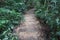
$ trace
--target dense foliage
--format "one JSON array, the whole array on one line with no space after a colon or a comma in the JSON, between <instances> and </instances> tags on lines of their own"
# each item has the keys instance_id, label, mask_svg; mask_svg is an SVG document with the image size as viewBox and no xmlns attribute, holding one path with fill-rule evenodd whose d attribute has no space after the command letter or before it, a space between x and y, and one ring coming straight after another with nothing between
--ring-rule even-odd
<instances>
[{"instance_id":1,"label":"dense foliage","mask_svg":"<svg viewBox=\"0 0 60 40\"><path fill-rule=\"evenodd\" d=\"M53 40L60 40L60 0L38 0L36 4L36 9L37 11L35 13L38 18L44 20L44 23L49 25L50 27L50 39ZM39 4L38 5L38 3L39 3Z\"/></svg>"},{"instance_id":2,"label":"dense foliage","mask_svg":"<svg viewBox=\"0 0 60 40\"><path fill-rule=\"evenodd\" d=\"M27 9L25 8L31 8L35 7L36 9L36 13L35 11L36 17L38 17L40 19L44 20L44 23L49 25L50 31L49 35L50 33L50 40L60 40L60 0L0 0L0 40L18 40L16 36L14 36L16 35L11 32L13 32L13 28L20 23L23 17L22 13L25 12L23 11Z\"/></svg>"},{"instance_id":3,"label":"dense foliage","mask_svg":"<svg viewBox=\"0 0 60 40\"><path fill-rule=\"evenodd\" d=\"M21 20L23 19L23 15L22 14L24 11L26 7L24 3L25 2L21 2L24 0L22 0L19 2L16 0L0 0L0 40L18 40L16 36L17 35L13 33L13 29L16 25L20 24Z\"/></svg>"},{"instance_id":4,"label":"dense foliage","mask_svg":"<svg viewBox=\"0 0 60 40\"><path fill-rule=\"evenodd\" d=\"M26 6L24 3L25 2L22 0L20 1L23 1L23 2L17 2L19 3L15 2L19 0L14 1L16 0L4 0L0 2L0 7L1 7L12 10L13 8L16 12L20 12L25 10Z\"/></svg>"},{"instance_id":5,"label":"dense foliage","mask_svg":"<svg viewBox=\"0 0 60 40\"><path fill-rule=\"evenodd\" d=\"M21 15L23 14L16 12L14 10L11 11L12 10L4 9L4 8L0 8L0 38L1 40L14 40L13 34L11 33L13 31L12 29L14 28L15 25L19 24L20 21L21 21L22 17ZM11 37L9 38L9 37ZM12 31L11 30L12 30ZM11 39L10 39L11 38Z\"/></svg>"},{"instance_id":6,"label":"dense foliage","mask_svg":"<svg viewBox=\"0 0 60 40\"><path fill-rule=\"evenodd\" d=\"M31 9L34 8L35 4L37 0L25 0L24 2L25 4L27 9Z\"/></svg>"}]
</instances>

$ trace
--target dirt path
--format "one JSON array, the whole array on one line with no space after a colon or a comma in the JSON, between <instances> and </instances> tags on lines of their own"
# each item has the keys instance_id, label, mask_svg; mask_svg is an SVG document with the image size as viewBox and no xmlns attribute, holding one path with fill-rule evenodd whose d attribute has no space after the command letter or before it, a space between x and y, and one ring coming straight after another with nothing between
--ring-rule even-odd
<instances>
[{"instance_id":1,"label":"dirt path","mask_svg":"<svg viewBox=\"0 0 60 40\"><path fill-rule=\"evenodd\" d=\"M34 9L30 9L32 10L27 11L25 15L24 14L25 21L21 23L20 27L17 27L15 30L17 34L21 40L44 40L44 36L42 31L39 31L39 28L40 30L42 26L40 26L39 22L36 18L34 14Z\"/></svg>"}]
</instances>

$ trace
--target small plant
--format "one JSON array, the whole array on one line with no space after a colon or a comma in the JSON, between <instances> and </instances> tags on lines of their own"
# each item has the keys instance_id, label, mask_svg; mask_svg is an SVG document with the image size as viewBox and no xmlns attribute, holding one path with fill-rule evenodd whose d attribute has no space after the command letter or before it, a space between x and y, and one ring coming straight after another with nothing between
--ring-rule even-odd
<instances>
[{"instance_id":1,"label":"small plant","mask_svg":"<svg viewBox=\"0 0 60 40\"><path fill-rule=\"evenodd\" d=\"M14 11L16 10L11 10L3 8L0 8L0 39L2 40L6 40L4 39L9 40L14 40L15 37L12 32L13 32L13 28L20 23L23 17L21 11L20 13L16 12ZM11 38L10 39L10 37L11 37Z\"/></svg>"},{"instance_id":2,"label":"small plant","mask_svg":"<svg viewBox=\"0 0 60 40\"><path fill-rule=\"evenodd\" d=\"M35 13L38 18L44 20L45 24L48 24L50 27L49 26L50 30L50 39L53 40L60 40L59 37L60 39L60 5L59 7L60 1L58 0L39 0L41 1L38 0L38 3L40 3L37 7L36 5L36 9L37 11Z\"/></svg>"},{"instance_id":3,"label":"small plant","mask_svg":"<svg viewBox=\"0 0 60 40\"><path fill-rule=\"evenodd\" d=\"M20 24L21 20L23 20L23 14L22 14L24 11L26 7L27 6L23 3L25 2L17 2L17 0L0 0L0 40L18 40L17 36L15 36L17 35L13 33L13 29L15 26ZM22 1L23 0L21 0L21 1Z\"/></svg>"}]
</instances>

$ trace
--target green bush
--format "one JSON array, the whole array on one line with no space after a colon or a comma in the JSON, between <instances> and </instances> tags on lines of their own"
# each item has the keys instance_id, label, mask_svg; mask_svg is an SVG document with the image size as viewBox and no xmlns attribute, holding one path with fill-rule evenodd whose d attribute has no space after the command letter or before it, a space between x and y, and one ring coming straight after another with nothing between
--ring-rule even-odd
<instances>
[{"instance_id":1,"label":"green bush","mask_svg":"<svg viewBox=\"0 0 60 40\"><path fill-rule=\"evenodd\" d=\"M59 37L60 39L60 0L40 0L40 3L39 0L37 1L41 4L37 6L36 7L36 12L35 13L38 18L44 20L44 23L49 25L50 27L50 39L53 40L60 40Z\"/></svg>"},{"instance_id":2,"label":"green bush","mask_svg":"<svg viewBox=\"0 0 60 40\"><path fill-rule=\"evenodd\" d=\"M18 40L16 36L13 32L13 28L17 25L20 24L21 20L23 20L23 14L22 14L26 8L26 6L24 2L24 0L0 0L0 40Z\"/></svg>"},{"instance_id":3,"label":"green bush","mask_svg":"<svg viewBox=\"0 0 60 40\"><path fill-rule=\"evenodd\" d=\"M12 0L2 0L4 1L1 0L0 3L0 39L3 40L16 40L14 39L18 40L17 39L15 35L13 35L12 31L13 33L13 28L17 25L19 24L23 17L22 13L25 9L25 4L22 2L17 3L16 1Z\"/></svg>"},{"instance_id":4,"label":"green bush","mask_svg":"<svg viewBox=\"0 0 60 40\"><path fill-rule=\"evenodd\" d=\"M5 0L0 2L0 7L3 8L9 9L12 10L14 9L16 12L23 12L26 8L26 6L24 2L19 2L21 1L17 2L16 1L18 0ZM22 1L24 0L20 0Z\"/></svg>"},{"instance_id":5,"label":"green bush","mask_svg":"<svg viewBox=\"0 0 60 40\"><path fill-rule=\"evenodd\" d=\"M23 17L21 11L20 13L16 12L14 11L16 10L12 10L1 8L0 9L0 38L1 40L5 40L5 39L8 40L14 40L13 34L12 31L13 33L13 28L20 23ZM10 39L10 37L11 37L11 38ZM6 38L7 38L8 39L6 39Z\"/></svg>"}]
</instances>

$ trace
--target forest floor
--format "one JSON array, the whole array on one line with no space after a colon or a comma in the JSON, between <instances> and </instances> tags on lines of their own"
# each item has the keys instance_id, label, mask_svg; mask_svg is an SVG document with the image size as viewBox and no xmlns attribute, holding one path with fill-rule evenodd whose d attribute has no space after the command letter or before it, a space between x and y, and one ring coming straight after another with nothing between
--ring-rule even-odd
<instances>
[{"instance_id":1,"label":"forest floor","mask_svg":"<svg viewBox=\"0 0 60 40\"><path fill-rule=\"evenodd\" d=\"M39 22L36 18L34 13L34 9L30 9L32 10L26 11L26 14L24 16L25 21L21 23L22 24L15 29L15 30L20 39L18 40L45 40L45 36L43 31L39 29L42 29L42 27Z\"/></svg>"}]
</instances>

